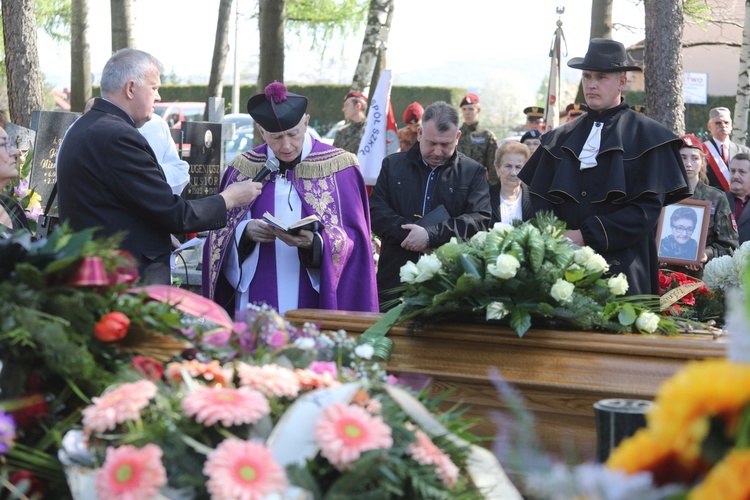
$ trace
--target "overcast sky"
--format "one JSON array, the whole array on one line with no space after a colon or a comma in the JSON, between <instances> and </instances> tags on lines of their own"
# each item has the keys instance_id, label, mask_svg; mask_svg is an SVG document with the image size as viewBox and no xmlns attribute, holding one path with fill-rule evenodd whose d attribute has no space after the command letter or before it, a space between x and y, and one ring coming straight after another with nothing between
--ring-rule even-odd
<instances>
[{"instance_id":1,"label":"overcast sky","mask_svg":"<svg viewBox=\"0 0 750 500\"><path fill-rule=\"evenodd\" d=\"M393 71L394 84L452 85L479 89L489 79L504 75L511 76L518 84L538 87L541 80L549 71L549 49L558 19L556 6L565 6L562 20L569 53L562 60L584 55L588 44L591 0L395 0L395 9L387 52L388 67ZM136 40L139 48L152 53L163 62L168 73L173 72L185 81L206 81L210 69L219 0L136 0L135 4L136 20ZM314 82L347 83L351 81L361 47L361 34L354 38L333 43L323 57L307 48L309 44L288 35L285 74L287 82L310 83ZM241 13L238 34L238 66L253 83L258 56L257 21L250 16L257 0L238 0ZM109 1L97 0L90 3L91 68L98 84L98 76L111 51L109 23L100 21L109 20ZM42 70L48 82L58 89L68 86L70 77L69 44L57 45L41 36L39 45ZM643 6L640 0L614 0L613 19L615 24L636 27L635 31L617 28L613 37L629 46L643 38ZM230 29L230 50L225 84L232 84L234 53L234 20ZM581 73L563 66L563 79L577 79Z\"/></svg>"}]
</instances>

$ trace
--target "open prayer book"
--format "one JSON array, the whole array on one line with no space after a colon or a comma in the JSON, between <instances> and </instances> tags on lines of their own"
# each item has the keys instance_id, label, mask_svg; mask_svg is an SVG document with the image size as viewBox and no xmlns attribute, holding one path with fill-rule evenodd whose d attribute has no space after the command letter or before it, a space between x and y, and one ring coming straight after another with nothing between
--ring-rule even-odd
<instances>
[{"instance_id":1,"label":"open prayer book","mask_svg":"<svg viewBox=\"0 0 750 500\"><path fill-rule=\"evenodd\" d=\"M263 216L263 220L270 225L287 232L291 234L298 234L302 230L308 230L314 232L321 231L323 224L318 215L314 214L306 217L292 224L288 224L274 216L268 212L265 212Z\"/></svg>"}]
</instances>

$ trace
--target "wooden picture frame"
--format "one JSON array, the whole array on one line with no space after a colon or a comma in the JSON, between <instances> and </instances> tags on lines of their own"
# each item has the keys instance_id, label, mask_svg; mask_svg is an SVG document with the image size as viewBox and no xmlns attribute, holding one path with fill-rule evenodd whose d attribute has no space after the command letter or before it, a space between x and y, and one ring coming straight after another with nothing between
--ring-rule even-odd
<instances>
[{"instance_id":1,"label":"wooden picture frame","mask_svg":"<svg viewBox=\"0 0 750 500\"><path fill-rule=\"evenodd\" d=\"M712 203L710 200L687 199L664 207L658 222L656 237L657 251L660 262L676 265L702 265L701 261L704 254Z\"/></svg>"}]
</instances>

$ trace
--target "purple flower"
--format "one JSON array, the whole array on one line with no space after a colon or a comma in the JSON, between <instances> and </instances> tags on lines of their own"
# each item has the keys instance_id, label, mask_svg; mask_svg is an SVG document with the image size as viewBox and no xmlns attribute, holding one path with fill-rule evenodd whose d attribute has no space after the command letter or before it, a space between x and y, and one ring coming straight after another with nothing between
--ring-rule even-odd
<instances>
[{"instance_id":1,"label":"purple flower","mask_svg":"<svg viewBox=\"0 0 750 500\"><path fill-rule=\"evenodd\" d=\"M201 342L219 347L226 347L229 345L229 341L231 334L231 332L227 330L221 330L203 338Z\"/></svg>"},{"instance_id":2,"label":"purple flower","mask_svg":"<svg viewBox=\"0 0 750 500\"><path fill-rule=\"evenodd\" d=\"M333 379L337 379L337 366L335 362L318 361L314 361L310 363L309 369L315 373L321 375L325 373L330 373Z\"/></svg>"},{"instance_id":3,"label":"purple flower","mask_svg":"<svg viewBox=\"0 0 750 500\"><path fill-rule=\"evenodd\" d=\"M271 334L267 341L268 345L272 347L277 348L287 345L288 341L285 332L281 331L282 330L277 330Z\"/></svg>"},{"instance_id":4,"label":"purple flower","mask_svg":"<svg viewBox=\"0 0 750 500\"><path fill-rule=\"evenodd\" d=\"M16 427L12 416L5 414L0 408L0 456L10 449L12 443L15 438L15 431Z\"/></svg>"}]
</instances>

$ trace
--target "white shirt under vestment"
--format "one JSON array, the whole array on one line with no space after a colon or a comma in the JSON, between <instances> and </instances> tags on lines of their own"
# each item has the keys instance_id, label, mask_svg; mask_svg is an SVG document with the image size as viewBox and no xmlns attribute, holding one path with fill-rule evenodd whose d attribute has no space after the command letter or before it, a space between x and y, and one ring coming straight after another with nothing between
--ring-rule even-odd
<instances>
[{"instance_id":1,"label":"white shirt under vestment","mask_svg":"<svg viewBox=\"0 0 750 500\"><path fill-rule=\"evenodd\" d=\"M241 268L238 260L237 247L247 224L251 219L262 219L263 213L254 214L251 208L244 220L239 223L235 231L235 244L228 249L222 265L222 271L230 284L237 291L235 313L247 308L249 296L248 290L257 270L260 245L256 244L252 252L244 261ZM297 248L289 246L277 237L275 242L278 310L282 316L286 311L298 308L299 283L300 273L303 269L300 263ZM291 182L278 176L275 182L266 184L263 189L273 188L275 192L274 208L275 216L288 224L295 222L302 218L301 199ZM314 290L319 291L320 269L306 269ZM305 138L301 157L305 159L312 149L312 141L309 132ZM268 158L275 157L273 151L268 147Z\"/></svg>"}]
</instances>

